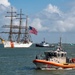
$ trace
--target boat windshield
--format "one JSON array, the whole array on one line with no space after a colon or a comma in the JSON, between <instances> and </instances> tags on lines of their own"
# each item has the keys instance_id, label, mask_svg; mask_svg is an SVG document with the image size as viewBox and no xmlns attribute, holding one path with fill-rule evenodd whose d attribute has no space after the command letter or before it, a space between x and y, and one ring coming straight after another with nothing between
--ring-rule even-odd
<instances>
[{"instance_id":1,"label":"boat windshield","mask_svg":"<svg viewBox=\"0 0 75 75\"><path fill-rule=\"evenodd\" d=\"M53 52L45 52L46 59L47 58L58 57L66 57L66 52L61 52L63 51L57 52L55 52L51 51Z\"/></svg>"},{"instance_id":2,"label":"boat windshield","mask_svg":"<svg viewBox=\"0 0 75 75\"><path fill-rule=\"evenodd\" d=\"M45 52L46 57L57 57L57 56L56 52Z\"/></svg>"}]
</instances>

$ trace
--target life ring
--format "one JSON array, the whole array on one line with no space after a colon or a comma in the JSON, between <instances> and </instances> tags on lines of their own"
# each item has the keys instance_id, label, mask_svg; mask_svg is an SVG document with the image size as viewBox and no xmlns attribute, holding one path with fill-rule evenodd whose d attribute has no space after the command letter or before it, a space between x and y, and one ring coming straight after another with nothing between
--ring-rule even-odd
<instances>
[{"instance_id":1,"label":"life ring","mask_svg":"<svg viewBox=\"0 0 75 75\"><path fill-rule=\"evenodd\" d=\"M72 58L72 62L75 63L75 58Z\"/></svg>"}]
</instances>

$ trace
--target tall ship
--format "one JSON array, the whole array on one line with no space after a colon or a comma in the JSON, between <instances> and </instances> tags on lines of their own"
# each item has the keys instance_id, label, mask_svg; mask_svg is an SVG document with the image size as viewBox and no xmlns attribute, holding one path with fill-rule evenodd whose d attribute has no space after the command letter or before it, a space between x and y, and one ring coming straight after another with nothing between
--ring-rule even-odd
<instances>
[{"instance_id":1,"label":"tall ship","mask_svg":"<svg viewBox=\"0 0 75 75\"><path fill-rule=\"evenodd\" d=\"M9 28L9 31L1 32L2 33L8 34L8 40L3 40L5 39L0 38L4 46L4 48L8 48L6 47L11 48L26 48L31 46L32 44L31 37L29 33L28 20L28 16L25 17L27 18L23 18L21 17L25 14L22 14L22 9L20 10L20 14L17 14L16 16L16 12L13 11L13 7L11 7L11 11L6 13L10 14L10 16L5 16L10 18L10 25L4 25L3 28ZM14 16L16 19L19 19L19 25L14 25L14 21L13 23L14 19ZM26 19L26 22L25 23L27 24L23 25L22 24L22 20L25 19ZM17 38L12 38L15 36L17 36ZM20 16L19 18L17 17Z\"/></svg>"}]
</instances>

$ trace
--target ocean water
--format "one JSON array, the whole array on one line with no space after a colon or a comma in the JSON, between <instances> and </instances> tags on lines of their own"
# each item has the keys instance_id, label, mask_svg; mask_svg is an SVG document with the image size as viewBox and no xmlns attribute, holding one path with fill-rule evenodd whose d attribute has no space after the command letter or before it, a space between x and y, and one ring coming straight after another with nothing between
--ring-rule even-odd
<instances>
[{"instance_id":1,"label":"ocean water","mask_svg":"<svg viewBox=\"0 0 75 75\"><path fill-rule=\"evenodd\" d=\"M32 61L34 60L36 55L39 54L43 54L44 51L51 50L55 50L52 48L43 48L35 47L35 45L33 45L29 48L3 48L3 45L0 45L0 75L75 75L75 70L74 69L72 70L50 70L52 71L48 70L37 70L35 65ZM75 45L71 45L70 44L66 45L63 45L63 49L68 52L68 57L75 57Z\"/></svg>"}]
</instances>

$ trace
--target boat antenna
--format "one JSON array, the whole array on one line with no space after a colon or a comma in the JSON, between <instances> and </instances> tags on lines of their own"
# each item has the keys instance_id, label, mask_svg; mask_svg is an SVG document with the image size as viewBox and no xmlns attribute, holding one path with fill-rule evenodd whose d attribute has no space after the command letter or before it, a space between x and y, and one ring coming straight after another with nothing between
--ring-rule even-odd
<instances>
[{"instance_id":1,"label":"boat antenna","mask_svg":"<svg viewBox=\"0 0 75 75\"><path fill-rule=\"evenodd\" d=\"M60 50L62 50L61 38L60 36L60 42L58 44L57 48L58 52Z\"/></svg>"},{"instance_id":2,"label":"boat antenna","mask_svg":"<svg viewBox=\"0 0 75 75\"><path fill-rule=\"evenodd\" d=\"M59 46L62 47L61 40L61 36L60 39Z\"/></svg>"},{"instance_id":3,"label":"boat antenna","mask_svg":"<svg viewBox=\"0 0 75 75\"><path fill-rule=\"evenodd\" d=\"M62 50L62 46L61 37L60 38L59 46L60 50Z\"/></svg>"},{"instance_id":4,"label":"boat antenna","mask_svg":"<svg viewBox=\"0 0 75 75\"><path fill-rule=\"evenodd\" d=\"M44 37L44 41L45 43L45 39Z\"/></svg>"}]
</instances>

